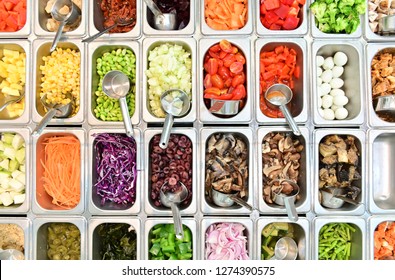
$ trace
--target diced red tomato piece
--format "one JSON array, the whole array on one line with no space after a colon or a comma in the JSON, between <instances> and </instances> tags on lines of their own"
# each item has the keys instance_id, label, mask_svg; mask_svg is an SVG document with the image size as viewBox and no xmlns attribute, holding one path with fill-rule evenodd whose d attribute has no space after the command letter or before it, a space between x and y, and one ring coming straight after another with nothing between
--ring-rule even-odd
<instances>
[{"instance_id":1,"label":"diced red tomato piece","mask_svg":"<svg viewBox=\"0 0 395 280\"><path fill-rule=\"evenodd\" d=\"M18 26L17 21L17 20L13 15L9 15L7 19L6 18L6 23L8 27L9 27L14 30L12 31L17 31Z\"/></svg>"},{"instance_id":2,"label":"diced red tomato piece","mask_svg":"<svg viewBox=\"0 0 395 280\"><path fill-rule=\"evenodd\" d=\"M299 18L292 16L290 16L286 18L283 25L282 25L284 29L288 30L292 30L296 29L299 23Z\"/></svg>"},{"instance_id":3,"label":"diced red tomato piece","mask_svg":"<svg viewBox=\"0 0 395 280\"><path fill-rule=\"evenodd\" d=\"M285 5L291 6L294 1L295 0L280 0L282 4L283 3Z\"/></svg>"},{"instance_id":4,"label":"diced red tomato piece","mask_svg":"<svg viewBox=\"0 0 395 280\"><path fill-rule=\"evenodd\" d=\"M269 24L270 25L276 22L279 18L279 17L275 12L275 10L271 10L266 13L265 18L266 20Z\"/></svg>"},{"instance_id":5,"label":"diced red tomato piece","mask_svg":"<svg viewBox=\"0 0 395 280\"><path fill-rule=\"evenodd\" d=\"M242 84L240 84L236 86L232 92L233 95L232 100L240 100L245 98L246 96L246 90L244 85Z\"/></svg>"},{"instance_id":6,"label":"diced red tomato piece","mask_svg":"<svg viewBox=\"0 0 395 280\"><path fill-rule=\"evenodd\" d=\"M298 17L300 9L299 7L291 7L288 13L288 16L291 16Z\"/></svg>"},{"instance_id":7,"label":"diced red tomato piece","mask_svg":"<svg viewBox=\"0 0 395 280\"><path fill-rule=\"evenodd\" d=\"M303 6L306 2L306 0L294 0L296 1L301 5Z\"/></svg>"},{"instance_id":8,"label":"diced red tomato piece","mask_svg":"<svg viewBox=\"0 0 395 280\"><path fill-rule=\"evenodd\" d=\"M265 6L266 5L262 4L260 6L260 13L261 15L265 15L267 11Z\"/></svg>"},{"instance_id":9,"label":"diced red tomato piece","mask_svg":"<svg viewBox=\"0 0 395 280\"><path fill-rule=\"evenodd\" d=\"M26 21L26 9L22 10L20 10L18 17L17 23L18 21L18 27L21 28L25 25Z\"/></svg>"},{"instance_id":10,"label":"diced red tomato piece","mask_svg":"<svg viewBox=\"0 0 395 280\"><path fill-rule=\"evenodd\" d=\"M266 17L262 17L261 15L260 19L262 24L265 28L269 29L271 24L267 21Z\"/></svg>"},{"instance_id":11,"label":"diced red tomato piece","mask_svg":"<svg viewBox=\"0 0 395 280\"><path fill-rule=\"evenodd\" d=\"M300 66L298 65L296 65L294 71L294 73L293 74L295 78L299 79L300 75Z\"/></svg>"},{"instance_id":12,"label":"diced red tomato piece","mask_svg":"<svg viewBox=\"0 0 395 280\"><path fill-rule=\"evenodd\" d=\"M266 0L263 2L267 11L275 9L279 7L280 7L280 1L278 0Z\"/></svg>"},{"instance_id":13,"label":"diced red tomato piece","mask_svg":"<svg viewBox=\"0 0 395 280\"><path fill-rule=\"evenodd\" d=\"M7 11L12 11L15 5L15 4L9 1L5 1L4 4L5 7Z\"/></svg>"},{"instance_id":14,"label":"diced red tomato piece","mask_svg":"<svg viewBox=\"0 0 395 280\"><path fill-rule=\"evenodd\" d=\"M287 16L290 9L291 8L287 5L285 5L281 3L279 8L275 9L274 11L281 19L285 19Z\"/></svg>"},{"instance_id":15,"label":"diced red tomato piece","mask_svg":"<svg viewBox=\"0 0 395 280\"><path fill-rule=\"evenodd\" d=\"M6 27L6 25L5 21L0 21L0 31L4 31Z\"/></svg>"}]
</instances>

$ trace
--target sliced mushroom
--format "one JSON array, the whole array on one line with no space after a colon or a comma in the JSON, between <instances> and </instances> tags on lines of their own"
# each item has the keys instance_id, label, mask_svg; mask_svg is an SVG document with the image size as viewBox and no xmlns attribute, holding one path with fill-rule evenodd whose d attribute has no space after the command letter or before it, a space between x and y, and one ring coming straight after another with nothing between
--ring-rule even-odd
<instances>
[{"instance_id":1,"label":"sliced mushroom","mask_svg":"<svg viewBox=\"0 0 395 280\"><path fill-rule=\"evenodd\" d=\"M275 165L273 166L266 166L263 168L263 172L266 177L269 177L269 174L274 171L282 169L282 166L280 165Z\"/></svg>"}]
</instances>

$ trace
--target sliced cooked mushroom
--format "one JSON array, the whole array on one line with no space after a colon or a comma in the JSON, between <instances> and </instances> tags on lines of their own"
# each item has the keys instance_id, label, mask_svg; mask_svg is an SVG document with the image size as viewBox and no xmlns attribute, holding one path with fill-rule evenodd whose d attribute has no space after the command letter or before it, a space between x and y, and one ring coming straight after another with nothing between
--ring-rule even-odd
<instances>
[{"instance_id":1,"label":"sliced cooked mushroom","mask_svg":"<svg viewBox=\"0 0 395 280\"><path fill-rule=\"evenodd\" d=\"M320 153L324 158L335 154L337 151L337 147L331 144L325 144L321 143L319 146L319 151Z\"/></svg>"},{"instance_id":2,"label":"sliced cooked mushroom","mask_svg":"<svg viewBox=\"0 0 395 280\"><path fill-rule=\"evenodd\" d=\"M274 171L281 169L282 169L282 166L280 165L270 166L270 167L266 165L265 166L263 169L263 172L266 177L269 177L269 174Z\"/></svg>"}]
</instances>

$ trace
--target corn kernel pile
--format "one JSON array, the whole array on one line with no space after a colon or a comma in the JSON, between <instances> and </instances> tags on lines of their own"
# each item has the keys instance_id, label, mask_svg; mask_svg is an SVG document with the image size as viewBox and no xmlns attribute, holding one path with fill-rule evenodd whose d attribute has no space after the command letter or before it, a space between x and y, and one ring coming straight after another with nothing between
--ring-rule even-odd
<instances>
[{"instance_id":1,"label":"corn kernel pile","mask_svg":"<svg viewBox=\"0 0 395 280\"><path fill-rule=\"evenodd\" d=\"M77 50L58 48L50 54L52 55L43 57L44 65L39 66L42 73L40 97L47 93L47 97L46 104L66 104L71 101L66 97L66 93L70 92L73 97L73 107L72 116L78 112L80 104L80 60L81 62L80 52Z\"/></svg>"},{"instance_id":2,"label":"corn kernel pile","mask_svg":"<svg viewBox=\"0 0 395 280\"><path fill-rule=\"evenodd\" d=\"M25 74L26 52L20 52L15 50L3 49L2 54L4 55L0 61L0 89L1 93L3 93L5 97L10 96L15 96L14 98L21 95L25 89ZM13 103L7 106L7 109L9 117L12 118L18 117L22 115L24 111L24 99L16 103Z\"/></svg>"}]
</instances>

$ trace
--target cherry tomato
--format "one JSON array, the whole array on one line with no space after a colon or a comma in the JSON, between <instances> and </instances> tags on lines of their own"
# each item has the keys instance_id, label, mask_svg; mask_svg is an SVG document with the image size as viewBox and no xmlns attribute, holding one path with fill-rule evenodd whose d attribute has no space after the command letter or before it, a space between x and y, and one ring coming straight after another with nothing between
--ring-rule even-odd
<instances>
[{"instance_id":1,"label":"cherry tomato","mask_svg":"<svg viewBox=\"0 0 395 280\"><path fill-rule=\"evenodd\" d=\"M232 49L231 53L235 54L239 52L237 51L239 51L237 47L233 46L232 45Z\"/></svg>"},{"instance_id":2,"label":"cherry tomato","mask_svg":"<svg viewBox=\"0 0 395 280\"><path fill-rule=\"evenodd\" d=\"M230 77L230 73L229 68L225 67L226 66L222 66L218 68L217 74L219 74L223 80L225 80L229 78Z\"/></svg>"},{"instance_id":3,"label":"cherry tomato","mask_svg":"<svg viewBox=\"0 0 395 280\"><path fill-rule=\"evenodd\" d=\"M235 56L236 55L228 53L223 59L223 63L225 64L222 64L226 67L230 67L231 64L236 61Z\"/></svg>"},{"instance_id":4,"label":"cherry tomato","mask_svg":"<svg viewBox=\"0 0 395 280\"><path fill-rule=\"evenodd\" d=\"M218 69L218 60L215 58L210 58L204 65L204 67L205 71L211 75L213 75L217 73Z\"/></svg>"},{"instance_id":5,"label":"cherry tomato","mask_svg":"<svg viewBox=\"0 0 395 280\"><path fill-rule=\"evenodd\" d=\"M236 86L232 92L233 94L232 100L240 100L245 98L246 96L246 90L243 84L238 84L240 85Z\"/></svg>"},{"instance_id":6,"label":"cherry tomato","mask_svg":"<svg viewBox=\"0 0 395 280\"><path fill-rule=\"evenodd\" d=\"M209 55L213 58L218 58L219 60L219 53L218 52L214 52L209 50Z\"/></svg>"},{"instance_id":7,"label":"cherry tomato","mask_svg":"<svg viewBox=\"0 0 395 280\"><path fill-rule=\"evenodd\" d=\"M243 72L240 74L238 74L233 77L232 82L232 87L235 87L240 84L244 84L245 80L245 75Z\"/></svg>"},{"instance_id":8,"label":"cherry tomato","mask_svg":"<svg viewBox=\"0 0 395 280\"><path fill-rule=\"evenodd\" d=\"M216 87L220 89L223 89L224 85L224 83L222 79L218 74L213 74L215 75L211 75L211 82L214 88L215 87Z\"/></svg>"},{"instance_id":9,"label":"cherry tomato","mask_svg":"<svg viewBox=\"0 0 395 280\"><path fill-rule=\"evenodd\" d=\"M224 85L224 87L228 88L231 87L232 83L232 77L229 77L229 78L225 80Z\"/></svg>"},{"instance_id":10,"label":"cherry tomato","mask_svg":"<svg viewBox=\"0 0 395 280\"><path fill-rule=\"evenodd\" d=\"M224 39L220 41L219 45L221 49L222 50L227 53L232 53L233 49L233 47L231 43L227 40Z\"/></svg>"},{"instance_id":11,"label":"cherry tomato","mask_svg":"<svg viewBox=\"0 0 395 280\"><path fill-rule=\"evenodd\" d=\"M205 76L203 83L203 85L205 89L208 88L212 87L213 86L211 80L211 75L207 73Z\"/></svg>"},{"instance_id":12,"label":"cherry tomato","mask_svg":"<svg viewBox=\"0 0 395 280\"><path fill-rule=\"evenodd\" d=\"M235 61L234 63L233 61L229 67L231 73L238 74L242 73L243 69L243 64L241 62Z\"/></svg>"},{"instance_id":13,"label":"cherry tomato","mask_svg":"<svg viewBox=\"0 0 395 280\"><path fill-rule=\"evenodd\" d=\"M219 96L221 94L221 90L219 88L213 87L209 87L211 88L207 88L204 90L204 94L214 94Z\"/></svg>"},{"instance_id":14,"label":"cherry tomato","mask_svg":"<svg viewBox=\"0 0 395 280\"><path fill-rule=\"evenodd\" d=\"M243 54L239 52L235 54L236 61L241 62L243 64L247 63L246 62L246 60Z\"/></svg>"},{"instance_id":15,"label":"cherry tomato","mask_svg":"<svg viewBox=\"0 0 395 280\"><path fill-rule=\"evenodd\" d=\"M219 58L222 59L228 54L226 52L221 50L219 53Z\"/></svg>"},{"instance_id":16,"label":"cherry tomato","mask_svg":"<svg viewBox=\"0 0 395 280\"><path fill-rule=\"evenodd\" d=\"M220 45L218 44L219 43L215 44L209 48L210 51L215 52L219 52L221 49Z\"/></svg>"}]
</instances>

